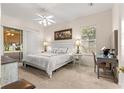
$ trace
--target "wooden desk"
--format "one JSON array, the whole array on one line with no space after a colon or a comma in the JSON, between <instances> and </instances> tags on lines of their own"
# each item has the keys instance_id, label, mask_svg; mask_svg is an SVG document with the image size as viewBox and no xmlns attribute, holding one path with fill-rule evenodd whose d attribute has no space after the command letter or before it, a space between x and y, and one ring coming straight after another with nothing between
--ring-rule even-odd
<instances>
[{"instance_id":1,"label":"wooden desk","mask_svg":"<svg viewBox=\"0 0 124 93\"><path fill-rule=\"evenodd\" d=\"M98 54L96 56L97 57L97 62L99 65L100 63L104 62L104 63L110 63L111 66L111 69L110 69L112 72L114 77L114 80L116 83L118 82L118 72L117 72L117 67L118 67L118 59L117 58L111 58L109 56L105 56L103 54ZM99 74L98 70L97 70L97 74ZM97 67L99 67L97 66ZM97 68L98 69L98 68Z\"/></svg>"},{"instance_id":2,"label":"wooden desk","mask_svg":"<svg viewBox=\"0 0 124 93\"><path fill-rule=\"evenodd\" d=\"M102 55L97 55L97 63L101 63L104 62L112 64L111 65L111 67L115 66L116 64L117 66L118 60L117 58L110 58L107 56L105 56L101 54ZM111 69L112 69L112 68L111 68Z\"/></svg>"}]
</instances>

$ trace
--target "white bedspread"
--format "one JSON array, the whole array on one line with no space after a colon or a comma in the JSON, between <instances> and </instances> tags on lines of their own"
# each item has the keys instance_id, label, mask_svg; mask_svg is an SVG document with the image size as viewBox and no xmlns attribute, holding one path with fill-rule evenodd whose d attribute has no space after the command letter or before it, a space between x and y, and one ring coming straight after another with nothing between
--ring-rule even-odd
<instances>
[{"instance_id":1,"label":"white bedspread","mask_svg":"<svg viewBox=\"0 0 124 93\"><path fill-rule=\"evenodd\" d=\"M59 54L45 53L42 53L38 54L31 54L26 57L26 60L27 62L35 65L46 71L49 75L51 75L53 70L55 70L57 65L66 63L66 64L70 62L71 58L71 55L67 54Z\"/></svg>"}]
</instances>

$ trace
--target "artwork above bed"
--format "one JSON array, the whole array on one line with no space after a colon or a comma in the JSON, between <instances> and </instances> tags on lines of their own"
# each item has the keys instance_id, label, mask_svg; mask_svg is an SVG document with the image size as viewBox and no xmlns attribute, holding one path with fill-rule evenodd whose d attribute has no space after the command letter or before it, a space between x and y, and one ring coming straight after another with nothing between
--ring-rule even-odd
<instances>
[{"instance_id":1,"label":"artwork above bed","mask_svg":"<svg viewBox=\"0 0 124 93\"><path fill-rule=\"evenodd\" d=\"M58 31L55 31L54 34L54 40L65 40L72 39L72 29L70 28L71 29L66 29Z\"/></svg>"}]
</instances>

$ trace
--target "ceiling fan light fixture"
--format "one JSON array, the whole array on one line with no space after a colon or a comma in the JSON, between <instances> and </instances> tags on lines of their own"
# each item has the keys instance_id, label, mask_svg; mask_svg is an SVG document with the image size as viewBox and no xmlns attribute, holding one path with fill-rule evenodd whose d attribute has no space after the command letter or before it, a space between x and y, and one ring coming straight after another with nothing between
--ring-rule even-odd
<instances>
[{"instance_id":1,"label":"ceiling fan light fixture","mask_svg":"<svg viewBox=\"0 0 124 93\"><path fill-rule=\"evenodd\" d=\"M36 15L40 18L34 19L34 20L38 21L38 23L43 25L44 26L48 26L54 24L52 23L57 23L51 18L55 18L54 17L53 15L47 16L38 14Z\"/></svg>"},{"instance_id":2,"label":"ceiling fan light fixture","mask_svg":"<svg viewBox=\"0 0 124 93\"><path fill-rule=\"evenodd\" d=\"M48 25L51 25L50 21L49 23L48 21Z\"/></svg>"},{"instance_id":3,"label":"ceiling fan light fixture","mask_svg":"<svg viewBox=\"0 0 124 93\"><path fill-rule=\"evenodd\" d=\"M47 20L45 18L42 23L45 25L43 26L47 26Z\"/></svg>"},{"instance_id":4,"label":"ceiling fan light fixture","mask_svg":"<svg viewBox=\"0 0 124 93\"><path fill-rule=\"evenodd\" d=\"M42 24L42 21L38 21L39 24Z\"/></svg>"}]
</instances>

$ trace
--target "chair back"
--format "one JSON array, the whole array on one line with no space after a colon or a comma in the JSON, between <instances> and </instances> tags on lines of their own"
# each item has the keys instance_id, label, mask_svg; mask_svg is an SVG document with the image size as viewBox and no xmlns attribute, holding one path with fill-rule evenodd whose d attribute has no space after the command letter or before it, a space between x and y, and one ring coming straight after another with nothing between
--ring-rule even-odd
<instances>
[{"instance_id":1,"label":"chair back","mask_svg":"<svg viewBox=\"0 0 124 93\"><path fill-rule=\"evenodd\" d=\"M95 66L97 64L96 60L96 56L94 52L92 51L94 62Z\"/></svg>"}]
</instances>

